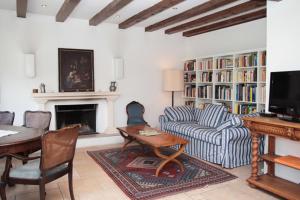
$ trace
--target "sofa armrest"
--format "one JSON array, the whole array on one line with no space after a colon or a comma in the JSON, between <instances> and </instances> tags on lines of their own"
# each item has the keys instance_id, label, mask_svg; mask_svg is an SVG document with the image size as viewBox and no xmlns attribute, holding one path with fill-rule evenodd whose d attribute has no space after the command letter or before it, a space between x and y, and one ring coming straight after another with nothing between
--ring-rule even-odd
<instances>
[{"instance_id":1,"label":"sofa armrest","mask_svg":"<svg viewBox=\"0 0 300 200\"><path fill-rule=\"evenodd\" d=\"M241 140L246 138L250 138L251 136L249 129L248 129L244 127L227 127L229 128L224 128L222 131L222 140L224 136L225 141L230 141Z\"/></svg>"},{"instance_id":2,"label":"sofa armrest","mask_svg":"<svg viewBox=\"0 0 300 200\"><path fill-rule=\"evenodd\" d=\"M165 123L169 121L168 117L165 115L160 115L159 117L160 129L163 131L165 131Z\"/></svg>"}]
</instances>

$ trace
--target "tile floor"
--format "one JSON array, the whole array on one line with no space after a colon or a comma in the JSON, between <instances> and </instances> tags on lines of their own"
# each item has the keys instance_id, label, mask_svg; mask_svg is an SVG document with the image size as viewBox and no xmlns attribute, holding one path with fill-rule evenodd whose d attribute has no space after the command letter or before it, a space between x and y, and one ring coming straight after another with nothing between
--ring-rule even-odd
<instances>
[{"instance_id":1,"label":"tile floor","mask_svg":"<svg viewBox=\"0 0 300 200\"><path fill-rule=\"evenodd\" d=\"M118 147L121 145L109 145L111 146L94 147L78 149L76 151L74 162L74 191L76 200L129 200L129 198L124 194L107 174L87 155L86 150L97 150L107 148ZM250 166L239 167L228 171L240 178L220 184L208 186L201 188L161 198L161 200L236 200L252 200L256 199L261 200L268 200L277 199L277 198L262 191L250 188L245 181L250 176ZM31 186L17 185L6 189L8 200L39 200L38 186ZM67 177L65 176L52 183L47 184L46 189L47 194L46 199L49 200L70 200L68 186ZM1 161L1 168L3 168L3 161Z\"/></svg>"}]
</instances>

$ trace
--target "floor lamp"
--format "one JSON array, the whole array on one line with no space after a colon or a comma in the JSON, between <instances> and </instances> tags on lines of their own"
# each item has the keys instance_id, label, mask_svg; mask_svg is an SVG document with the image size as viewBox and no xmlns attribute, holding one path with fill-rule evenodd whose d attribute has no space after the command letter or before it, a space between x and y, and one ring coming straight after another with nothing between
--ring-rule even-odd
<instances>
[{"instance_id":1,"label":"floor lamp","mask_svg":"<svg viewBox=\"0 0 300 200\"><path fill-rule=\"evenodd\" d=\"M167 91L172 92L172 108L174 105L174 92L184 91L182 90L184 89L183 82L183 71L178 69L169 69L164 71L163 75L164 91Z\"/></svg>"}]
</instances>

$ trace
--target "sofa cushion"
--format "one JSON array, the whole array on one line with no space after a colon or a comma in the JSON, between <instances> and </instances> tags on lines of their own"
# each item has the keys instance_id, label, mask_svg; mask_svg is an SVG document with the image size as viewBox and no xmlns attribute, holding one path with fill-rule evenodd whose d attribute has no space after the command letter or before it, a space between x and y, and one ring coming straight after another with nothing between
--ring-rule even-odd
<instances>
[{"instance_id":1,"label":"sofa cushion","mask_svg":"<svg viewBox=\"0 0 300 200\"><path fill-rule=\"evenodd\" d=\"M221 145L221 132L217 132L216 128L204 127L200 126L197 122L167 122L165 125L165 129L166 131L178 133L183 135L191 137L191 138L200 140L213 144L217 145Z\"/></svg>"},{"instance_id":2,"label":"sofa cushion","mask_svg":"<svg viewBox=\"0 0 300 200\"><path fill-rule=\"evenodd\" d=\"M221 124L225 117L227 112L227 110L225 106L212 104L208 104L205 108L202 114L201 118L198 122L199 125L206 127L210 127L215 128L219 126Z\"/></svg>"},{"instance_id":3,"label":"sofa cushion","mask_svg":"<svg viewBox=\"0 0 300 200\"><path fill-rule=\"evenodd\" d=\"M195 108L193 109L194 113L193 112L194 116L194 121L198 121L196 122L200 121L201 117L202 117L203 109Z\"/></svg>"},{"instance_id":4,"label":"sofa cushion","mask_svg":"<svg viewBox=\"0 0 300 200\"><path fill-rule=\"evenodd\" d=\"M164 111L165 115L171 120L169 121L193 121L194 117L193 113L193 109L191 107L185 106L180 106L176 107L167 107Z\"/></svg>"},{"instance_id":5,"label":"sofa cushion","mask_svg":"<svg viewBox=\"0 0 300 200\"><path fill-rule=\"evenodd\" d=\"M217 131L221 131L226 128L235 127L243 127L243 121L240 117L236 116L231 116L231 118L227 120L222 123L221 124L221 125L217 127Z\"/></svg>"}]
</instances>

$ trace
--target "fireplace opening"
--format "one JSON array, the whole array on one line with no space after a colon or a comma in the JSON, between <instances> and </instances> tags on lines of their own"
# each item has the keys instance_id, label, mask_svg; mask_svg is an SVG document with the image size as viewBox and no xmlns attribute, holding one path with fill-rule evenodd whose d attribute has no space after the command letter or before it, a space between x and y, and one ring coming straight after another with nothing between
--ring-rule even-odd
<instances>
[{"instance_id":1,"label":"fireplace opening","mask_svg":"<svg viewBox=\"0 0 300 200\"><path fill-rule=\"evenodd\" d=\"M96 116L97 104L82 104L78 105L56 105L55 107L56 121L56 128L58 129L74 124L81 124L81 129L80 127L79 133L80 135L97 134L96 129Z\"/></svg>"}]
</instances>

